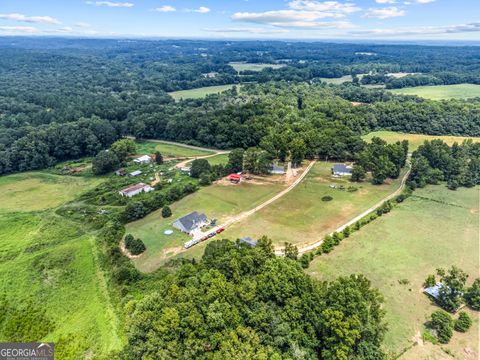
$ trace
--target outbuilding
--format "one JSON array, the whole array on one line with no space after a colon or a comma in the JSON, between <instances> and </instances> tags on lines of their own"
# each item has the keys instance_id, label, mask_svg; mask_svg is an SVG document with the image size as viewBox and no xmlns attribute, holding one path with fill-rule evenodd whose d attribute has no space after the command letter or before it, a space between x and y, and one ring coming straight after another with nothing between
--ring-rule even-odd
<instances>
[{"instance_id":1,"label":"outbuilding","mask_svg":"<svg viewBox=\"0 0 480 360\"><path fill-rule=\"evenodd\" d=\"M242 178L240 174L230 174L228 177L229 180L234 183L240 183Z\"/></svg>"},{"instance_id":2,"label":"outbuilding","mask_svg":"<svg viewBox=\"0 0 480 360\"><path fill-rule=\"evenodd\" d=\"M140 183L126 188L120 191L119 194L123 196L128 197L130 198L143 192L147 192L146 193L150 192L154 190L151 186L143 183Z\"/></svg>"},{"instance_id":3,"label":"outbuilding","mask_svg":"<svg viewBox=\"0 0 480 360\"><path fill-rule=\"evenodd\" d=\"M351 165L341 164L334 164L332 168L332 174L335 176L351 176L353 167Z\"/></svg>"},{"instance_id":4,"label":"outbuilding","mask_svg":"<svg viewBox=\"0 0 480 360\"><path fill-rule=\"evenodd\" d=\"M144 155L142 156L133 160L137 164L150 164L152 162L152 158L151 157L147 155Z\"/></svg>"}]
</instances>

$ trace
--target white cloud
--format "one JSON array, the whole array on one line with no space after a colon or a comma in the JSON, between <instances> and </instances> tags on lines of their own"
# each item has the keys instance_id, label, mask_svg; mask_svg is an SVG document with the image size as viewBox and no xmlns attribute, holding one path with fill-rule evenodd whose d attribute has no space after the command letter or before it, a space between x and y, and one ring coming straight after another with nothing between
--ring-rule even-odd
<instances>
[{"instance_id":1,"label":"white cloud","mask_svg":"<svg viewBox=\"0 0 480 360\"><path fill-rule=\"evenodd\" d=\"M28 26L0 26L0 31L4 32L13 33L19 33L17 32L23 33L27 33L31 34L34 33L38 33L39 31L37 28Z\"/></svg>"},{"instance_id":2,"label":"white cloud","mask_svg":"<svg viewBox=\"0 0 480 360\"><path fill-rule=\"evenodd\" d=\"M353 3L342 3L335 1L329 1L321 2L317 1L299 0L293 0L288 3L289 8L296 10L318 12L322 12L326 11L331 12L347 14L362 10Z\"/></svg>"},{"instance_id":3,"label":"white cloud","mask_svg":"<svg viewBox=\"0 0 480 360\"><path fill-rule=\"evenodd\" d=\"M426 4L431 3L437 1L435 0L416 0L416 3L422 4Z\"/></svg>"},{"instance_id":4,"label":"white cloud","mask_svg":"<svg viewBox=\"0 0 480 360\"><path fill-rule=\"evenodd\" d=\"M201 13L209 13L211 10L209 8L202 6L197 9L193 10L194 12Z\"/></svg>"},{"instance_id":5,"label":"white cloud","mask_svg":"<svg viewBox=\"0 0 480 360\"><path fill-rule=\"evenodd\" d=\"M87 1L86 3L90 5L102 6L113 7L122 7L129 8L134 6L134 4L133 3L125 2L121 2L103 1Z\"/></svg>"},{"instance_id":6,"label":"white cloud","mask_svg":"<svg viewBox=\"0 0 480 360\"><path fill-rule=\"evenodd\" d=\"M175 12L176 10L176 8L172 6L168 5L164 5L164 6L159 7L155 9L155 11L160 12Z\"/></svg>"},{"instance_id":7,"label":"white cloud","mask_svg":"<svg viewBox=\"0 0 480 360\"><path fill-rule=\"evenodd\" d=\"M372 18L383 19L395 17L403 16L407 13L405 11L396 7L390 7L386 8L371 8L365 13L364 17L368 18Z\"/></svg>"},{"instance_id":8,"label":"white cloud","mask_svg":"<svg viewBox=\"0 0 480 360\"><path fill-rule=\"evenodd\" d=\"M91 26L91 24L84 22L78 22L73 25L79 28L90 28Z\"/></svg>"},{"instance_id":9,"label":"white cloud","mask_svg":"<svg viewBox=\"0 0 480 360\"><path fill-rule=\"evenodd\" d=\"M377 2L375 3L382 4L395 4L396 2L396 0L374 0Z\"/></svg>"},{"instance_id":10,"label":"white cloud","mask_svg":"<svg viewBox=\"0 0 480 360\"><path fill-rule=\"evenodd\" d=\"M230 17L232 20L281 27L308 28L350 28L354 26L347 20L337 21L344 18L348 14L362 10L353 3L342 3L335 1L327 1L323 2L304 0L291 0L288 4L289 9L283 10L276 10L261 12L239 12ZM318 20L328 18L338 20L336 21L327 22Z\"/></svg>"},{"instance_id":11,"label":"white cloud","mask_svg":"<svg viewBox=\"0 0 480 360\"><path fill-rule=\"evenodd\" d=\"M27 16L23 14L16 13L12 13L10 14L0 14L0 19L17 21L20 22L38 23L51 24L62 24L59 20L49 16Z\"/></svg>"},{"instance_id":12,"label":"white cloud","mask_svg":"<svg viewBox=\"0 0 480 360\"><path fill-rule=\"evenodd\" d=\"M480 22L476 23L470 23L458 25L442 26L430 26L415 28L407 28L385 29L377 29L367 30L353 31L349 33L356 35L391 36L406 36L429 35L437 35L452 34L463 33L480 32Z\"/></svg>"}]
</instances>

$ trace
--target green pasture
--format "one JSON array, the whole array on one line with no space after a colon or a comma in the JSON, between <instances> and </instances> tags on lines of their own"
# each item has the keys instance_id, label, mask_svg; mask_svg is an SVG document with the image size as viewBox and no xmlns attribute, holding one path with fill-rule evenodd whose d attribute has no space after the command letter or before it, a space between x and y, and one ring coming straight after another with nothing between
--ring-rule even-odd
<instances>
[{"instance_id":1,"label":"green pasture","mask_svg":"<svg viewBox=\"0 0 480 360\"><path fill-rule=\"evenodd\" d=\"M204 213L211 219L216 218L220 224L230 217L251 209L267 200L282 189L284 185L273 184L263 185L243 184L237 185L222 185L216 184L203 188L195 193L186 197L175 203L171 207L173 213L172 217L165 219L161 217L161 210L156 211L142 219L127 225L127 232L143 240L148 250L139 258L134 260L136 267L145 272L153 271L170 258L180 255L190 256L200 248L195 246L187 251L183 251L183 245L190 237L174 229L171 225L176 219L184 216L193 211ZM169 236L163 234L166 229L173 229L175 233Z\"/></svg>"},{"instance_id":2,"label":"green pasture","mask_svg":"<svg viewBox=\"0 0 480 360\"><path fill-rule=\"evenodd\" d=\"M368 209L396 190L399 186L400 179L392 181L388 184L380 185L373 185L368 182L352 183L347 178L334 178L331 174L332 163L319 162L312 169L305 179L293 190L270 205L264 208L251 217L228 228L225 233L226 237L234 239L239 237L248 236L256 238L266 235L272 239L275 244L282 245L286 241L297 245L313 243L321 239L327 234L332 232L342 225ZM330 196L334 199L330 201L322 201L323 196ZM350 186L354 187L356 191L347 191ZM343 186L345 190L340 190L339 186Z\"/></svg>"},{"instance_id":3,"label":"green pasture","mask_svg":"<svg viewBox=\"0 0 480 360\"><path fill-rule=\"evenodd\" d=\"M263 70L264 69L268 68L277 69L281 68L285 66L284 64L272 64L250 63L236 62L232 62L228 64L233 67L237 72L248 71L256 71L258 72Z\"/></svg>"},{"instance_id":4,"label":"green pasture","mask_svg":"<svg viewBox=\"0 0 480 360\"><path fill-rule=\"evenodd\" d=\"M480 97L480 85L470 84L456 84L454 85L423 86L388 90L392 92L392 93L406 95L415 95L424 98L434 100L459 99L466 99L471 98Z\"/></svg>"},{"instance_id":5,"label":"green pasture","mask_svg":"<svg viewBox=\"0 0 480 360\"><path fill-rule=\"evenodd\" d=\"M389 143L394 143L398 141L407 140L409 141L409 151L412 152L414 151L421 145L426 141L430 141L436 139L440 139L449 145L452 145L454 142L461 143L465 140L469 140L470 139L475 142L480 142L480 138L471 137L451 136L438 136L415 134L407 134L398 132L388 131L377 131L367 134L362 137L365 141L370 142L373 137L379 137L388 142Z\"/></svg>"},{"instance_id":6,"label":"green pasture","mask_svg":"<svg viewBox=\"0 0 480 360\"><path fill-rule=\"evenodd\" d=\"M0 211L34 211L52 208L71 200L81 193L89 190L104 180L100 178L57 175L44 172L29 172L5 176L0 177Z\"/></svg>"},{"instance_id":7,"label":"green pasture","mask_svg":"<svg viewBox=\"0 0 480 360\"><path fill-rule=\"evenodd\" d=\"M470 274L469 285L479 274L479 205L480 187L450 191L442 184L415 191L413 196L387 214L364 227L345 240L328 255L321 255L312 262L308 271L313 276L323 280L331 280L343 275L358 273L366 275L385 297L386 318L389 324L389 330L386 337L385 347L397 353L411 345L414 337L423 332L426 319L438 307L422 293L422 285L426 277L440 267L448 268L455 264ZM441 346L455 354L453 358L464 359L464 347L468 347L478 354L478 313L472 313L475 319L475 326L466 334L455 333L451 344ZM417 346L406 354L405 359L429 358L421 346ZM442 352L437 345L438 354Z\"/></svg>"},{"instance_id":8,"label":"green pasture","mask_svg":"<svg viewBox=\"0 0 480 360\"><path fill-rule=\"evenodd\" d=\"M184 99L197 99L206 97L207 95L216 94L232 89L234 85L230 84L231 85L223 85L203 87L194 89L184 90L167 93L171 96L177 101Z\"/></svg>"},{"instance_id":9,"label":"green pasture","mask_svg":"<svg viewBox=\"0 0 480 360\"><path fill-rule=\"evenodd\" d=\"M137 142L137 154L153 154L158 151L165 157L192 157L213 154L213 150L211 151L200 149L193 148L186 146L182 144L175 144L167 143L159 141L151 140L147 140L145 141Z\"/></svg>"}]
</instances>

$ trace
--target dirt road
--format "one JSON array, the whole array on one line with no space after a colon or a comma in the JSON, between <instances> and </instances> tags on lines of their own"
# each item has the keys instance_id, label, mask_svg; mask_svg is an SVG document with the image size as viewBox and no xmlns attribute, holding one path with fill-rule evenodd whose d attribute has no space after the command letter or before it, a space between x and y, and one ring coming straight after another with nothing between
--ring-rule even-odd
<instances>
[{"instance_id":1,"label":"dirt road","mask_svg":"<svg viewBox=\"0 0 480 360\"><path fill-rule=\"evenodd\" d=\"M292 184L282 191L277 194L273 197L263 203L252 209L239 214L239 215L233 217L224 223L215 227L204 233L200 233L192 239L199 240L204 236L216 231L221 228L225 228L246 218L252 215L285 195L295 188L306 176L309 172L316 162L314 159L307 167L303 173Z\"/></svg>"},{"instance_id":2,"label":"dirt road","mask_svg":"<svg viewBox=\"0 0 480 360\"><path fill-rule=\"evenodd\" d=\"M399 188L396 191L384 198L379 202L351 220L341 226L334 231L329 235L331 235L335 232L342 232L345 228L354 224L366 216L375 211L386 201L390 200L397 196L401 194L405 187L406 182L410 173L411 169L409 164L409 169L403 177ZM297 246L299 251L300 255L313 250L319 247L323 242L323 238L315 243L301 246ZM283 248L275 248L275 255L283 255Z\"/></svg>"}]
</instances>

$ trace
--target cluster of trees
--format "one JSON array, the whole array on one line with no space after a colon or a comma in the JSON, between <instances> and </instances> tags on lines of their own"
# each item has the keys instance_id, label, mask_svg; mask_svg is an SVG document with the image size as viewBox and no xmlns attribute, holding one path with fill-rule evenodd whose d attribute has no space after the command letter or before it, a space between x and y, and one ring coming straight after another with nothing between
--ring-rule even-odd
<instances>
[{"instance_id":1,"label":"cluster of trees","mask_svg":"<svg viewBox=\"0 0 480 360\"><path fill-rule=\"evenodd\" d=\"M465 141L461 144L455 143L451 146L449 146L441 140L427 141L414 152L412 158L412 170L409 179L409 184L412 188L423 187L427 184L437 184L442 181L446 181L450 189L454 190L460 186L471 187L480 184L480 144L470 141Z\"/></svg>"},{"instance_id":2,"label":"cluster of trees","mask_svg":"<svg viewBox=\"0 0 480 360\"><path fill-rule=\"evenodd\" d=\"M226 240L209 243L200 262L186 263L154 286L155 291L130 305L128 317L128 341L122 355L126 358L172 358L183 357L203 359L210 358L265 358L280 359L285 357L335 359L384 359L381 344L386 329L382 307L383 299L377 290L371 288L369 280L360 275L341 278L331 282L317 282L304 273L298 263L287 258L275 257L270 239L262 238L255 248Z\"/></svg>"},{"instance_id":3,"label":"cluster of trees","mask_svg":"<svg viewBox=\"0 0 480 360\"><path fill-rule=\"evenodd\" d=\"M92 170L94 174L99 175L105 174L117 169L120 165L124 164L128 156L136 153L136 145L134 141L130 139L120 139L115 142L111 145L110 149L99 152L92 161Z\"/></svg>"},{"instance_id":4,"label":"cluster of trees","mask_svg":"<svg viewBox=\"0 0 480 360\"><path fill-rule=\"evenodd\" d=\"M448 344L453 335L453 330L460 332L466 332L472 326L473 322L469 315L465 312L461 311L459 314L458 319L454 320L450 314L442 310L438 310L433 312L430 319L428 323L428 327L434 331L437 339L440 343L444 344Z\"/></svg>"},{"instance_id":5,"label":"cluster of trees","mask_svg":"<svg viewBox=\"0 0 480 360\"><path fill-rule=\"evenodd\" d=\"M475 279L475 280L470 287L465 287L468 276L465 272L456 266L452 266L452 268L447 271L441 268L437 269L437 274L439 277L439 281L442 285L439 291L439 295L436 300L442 308L450 312L455 312L464 302L473 309L479 311L480 309L480 278ZM432 274L428 276L424 284L425 287L433 287L437 282L435 275Z\"/></svg>"},{"instance_id":6,"label":"cluster of trees","mask_svg":"<svg viewBox=\"0 0 480 360\"><path fill-rule=\"evenodd\" d=\"M146 249L146 247L142 240L138 238L134 238L134 236L130 234L127 234L124 239L125 248L133 255L138 255L143 253Z\"/></svg>"},{"instance_id":7,"label":"cluster of trees","mask_svg":"<svg viewBox=\"0 0 480 360\"><path fill-rule=\"evenodd\" d=\"M438 72L431 74L414 74L399 78L389 78L385 79L386 88L391 89L409 87L432 85L448 85L465 83L480 84L480 74L474 72L470 73L468 72L464 73L446 72Z\"/></svg>"},{"instance_id":8,"label":"cluster of trees","mask_svg":"<svg viewBox=\"0 0 480 360\"><path fill-rule=\"evenodd\" d=\"M352 171L352 181L362 181L366 175L366 171L370 171L372 174L372 184L382 184L387 178L391 178L395 179L399 177L401 169L405 166L408 154L408 141L406 140L397 142L394 144L389 144L385 141L375 136L370 143L366 145L364 149L360 154L358 162L355 165Z\"/></svg>"}]
</instances>

